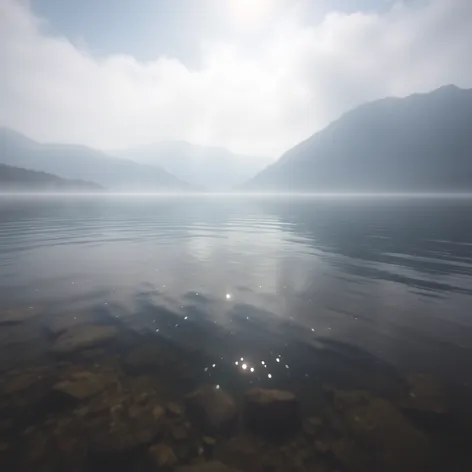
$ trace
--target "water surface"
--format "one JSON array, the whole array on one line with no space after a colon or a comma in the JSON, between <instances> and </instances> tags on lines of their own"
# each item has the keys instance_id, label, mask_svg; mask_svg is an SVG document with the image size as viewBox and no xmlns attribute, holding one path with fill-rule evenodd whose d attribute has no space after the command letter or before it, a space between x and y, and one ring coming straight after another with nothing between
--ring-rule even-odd
<instances>
[{"instance_id":1,"label":"water surface","mask_svg":"<svg viewBox=\"0 0 472 472\"><path fill-rule=\"evenodd\" d=\"M359 381L372 375L376 380L386 372L400 377L411 372L429 373L445 384L459 411L467 410L472 361L472 202L466 199L378 199L182 197L139 198L97 197L29 198L5 198L0 203L0 308L37 307L46 317L67 314L113 319L130 330L203 353L206 357L192 366L200 380L235 389L254 385L295 388L301 395L309 393L311 379L318 376L331 381ZM27 354L10 350L11 340L2 338L2 370L31 361ZM48 348L30 340L31 357Z\"/></svg>"}]
</instances>

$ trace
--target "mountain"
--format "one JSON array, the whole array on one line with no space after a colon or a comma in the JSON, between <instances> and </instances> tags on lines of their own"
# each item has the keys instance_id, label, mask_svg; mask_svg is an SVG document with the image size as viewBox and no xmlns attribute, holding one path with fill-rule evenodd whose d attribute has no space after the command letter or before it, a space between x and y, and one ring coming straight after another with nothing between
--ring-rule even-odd
<instances>
[{"instance_id":1,"label":"mountain","mask_svg":"<svg viewBox=\"0 0 472 472\"><path fill-rule=\"evenodd\" d=\"M64 192L99 192L104 190L104 188L94 183L77 180L62 179L54 175L0 164L0 192L24 192L41 191Z\"/></svg>"},{"instance_id":2,"label":"mountain","mask_svg":"<svg viewBox=\"0 0 472 472\"><path fill-rule=\"evenodd\" d=\"M446 86L430 93L413 95L406 98L388 98L363 105L347 113L324 129L285 153L276 163L264 170L246 184L245 188L255 191L367 192L409 192L472 191L472 90L464 90L454 86Z\"/></svg>"},{"instance_id":3,"label":"mountain","mask_svg":"<svg viewBox=\"0 0 472 472\"><path fill-rule=\"evenodd\" d=\"M214 190L226 190L241 185L260 171L269 164L270 160L265 158L234 154L228 150L223 148L194 145L184 141L167 141L137 148L115 152L112 154L142 163L160 166L182 180Z\"/></svg>"},{"instance_id":4,"label":"mountain","mask_svg":"<svg viewBox=\"0 0 472 472\"><path fill-rule=\"evenodd\" d=\"M139 164L129 160L112 157L100 151L83 146L76 145L44 144L34 141L21 134L6 128L0 128L0 163L54 174L63 178L96 182L108 189L116 191L171 191L192 190L193 187L180 180L159 167Z\"/></svg>"}]
</instances>

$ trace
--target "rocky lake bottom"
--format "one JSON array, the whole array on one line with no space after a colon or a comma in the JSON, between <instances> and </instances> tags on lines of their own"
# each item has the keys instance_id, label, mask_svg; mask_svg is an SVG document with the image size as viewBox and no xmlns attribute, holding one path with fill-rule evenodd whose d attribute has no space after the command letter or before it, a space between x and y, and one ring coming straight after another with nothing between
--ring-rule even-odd
<instances>
[{"instance_id":1,"label":"rocky lake bottom","mask_svg":"<svg viewBox=\"0 0 472 472\"><path fill-rule=\"evenodd\" d=\"M131 330L113 317L98 320L82 312L50 317L37 309L25 307L3 311L0 316L0 469L11 471L132 471L175 470L180 472L269 471L329 472L471 470L470 440L472 436L470 417L455 412L442 386L432 377L417 372L404 376L378 361L357 365L322 349L310 348L311 356L338 366L336 378L320 368L302 384L295 377L283 379L275 385L268 385L269 379L249 382L235 380L234 361L210 356L200 349L182 347L162 337ZM206 371L217 368L221 378L229 378L225 385L213 384ZM282 372L288 350L277 356ZM244 370L253 368L239 360ZM338 375L345 361L345 375ZM312 374L314 368L299 366Z\"/></svg>"}]
</instances>

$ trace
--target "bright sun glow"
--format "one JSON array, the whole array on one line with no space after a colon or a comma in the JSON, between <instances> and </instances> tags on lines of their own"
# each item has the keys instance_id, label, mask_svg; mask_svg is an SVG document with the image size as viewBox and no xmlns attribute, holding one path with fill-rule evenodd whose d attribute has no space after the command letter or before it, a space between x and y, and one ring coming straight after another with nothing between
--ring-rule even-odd
<instances>
[{"instance_id":1,"label":"bright sun glow","mask_svg":"<svg viewBox=\"0 0 472 472\"><path fill-rule=\"evenodd\" d=\"M231 14L234 20L239 23L248 26L252 26L256 25L265 19L273 9L275 0L228 0Z\"/></svg>"}]
</instances>

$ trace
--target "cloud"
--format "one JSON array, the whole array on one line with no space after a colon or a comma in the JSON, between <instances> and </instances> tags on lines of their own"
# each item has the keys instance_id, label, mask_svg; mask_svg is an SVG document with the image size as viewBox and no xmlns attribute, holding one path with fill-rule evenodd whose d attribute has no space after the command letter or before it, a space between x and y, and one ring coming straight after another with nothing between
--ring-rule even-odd
<instances>
[{"instance_id":1,"label":"cloud","mask_svg":"<svg viewBox=\"0 0 472 472\"><path fill-rule=\"evenodd\" d=\"M251 54L236 42L202 42L200 67L194 70L175 58L161 57L144 63L125 55L95 56L84 47L45 32L44 21L35 17L25 1L0 0L0 125L9 126L42 141L75 142L106 149L128 147L165 139L183 139L202 144L225 146L234 151L278 156L281 152L318 130L345 111L365 101L392 95L404 96L415 92L428 91L447 83L454 83L463 87L472 87L472 62L469 57L472 46L472 2L468 0L421 0L399 3L383 13L352 13L330 12L311 27L302 22L303 8L280 12L264 39L264 45Z\"/></svg>"}]
</instances>

